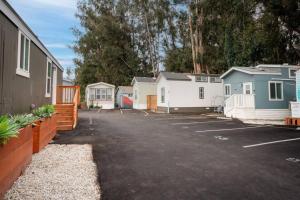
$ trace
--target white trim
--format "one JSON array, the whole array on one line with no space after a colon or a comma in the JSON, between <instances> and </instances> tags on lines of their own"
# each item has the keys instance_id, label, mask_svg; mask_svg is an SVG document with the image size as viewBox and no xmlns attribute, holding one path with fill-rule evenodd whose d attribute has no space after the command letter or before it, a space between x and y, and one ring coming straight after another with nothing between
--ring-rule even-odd
<instances>
[{"instance_id":1,"label":"white trim","mask_svg":"<svg viewBox=\"0 0 300 200\"><path fill-rule=\"evenodd\" d=\"M52 89L51 91L52 83L52 63L51 59L47 58L46 67L46 86L45 97L51 97ZM50 83L49 88L50 86L50 91L49 94L47 90L48 84L48 78L49 80L48 71L49 70L48 67L49 67L48 64L51 63L51 67L50 65L51 70L50 79Z\"/></svg>"},{"instance_id":2,"label":"white trim","mask_svg":"<svg viewBox=\"0 0 300 200\"><path fill-rule=\"evenodd\" d=\"M291 78L295 79L296 77L296 75L297 69L293 68L289 68L289 78ZM295 72L295 76L291 76L291 70L294 70Z\"/></svg>"},{"instance_id":3,"label":"white trim","mask_svg":"<svg viewBox=\"0 0 300 200\"><path fill-rule=\"evenodd\" d=\"M269 101L284 101L283 86L283 81L268 81L268 89L269 97ZM276 99L271 99L270 85L271 83L275 83L275 92L277 93L276 83L281 83L281 91L282 95L281 99L277 99L277 95L276 94Z\"/></svg>"},{"instance_id":4,"label":"white trim","mask_svg":"<svg viewBox=\"0 0 300 200\"><path fill-rule=\"evenodd\" d=\"M231 96L231 84L224 84L224 96L227 97ZM228 94L226 94L226 86L229 86L230 93Z\"/></svg>"},{"instance_id":5,"label":"white trim","mask_svg":"<svg viewBox=\"0 0 300 200\"><path fill-rule=\"evenodd\" d=\"M34 43L38 46L38 48L42 50L47 56L48 57L63 71L63 68L55 58L47 49L43 44L37 37L29 27L23 20L16 12L7 1L0 1L0 11L4 13L4 15L12 21L18 28L20 30Z\"/></svg>"},{"instance_id":6,"label":"white trim","mask_svg":"<svg viewBox=\"0 0 300 200\"><path fill-rule=\"evenodd\" d=\"M114 88L116 87L114 85L103 82L99 82L97 83L90 84L86 86L87 88L90 87L98 85L104 85Z\"/></svg>"},{"instance_id":7,"label":"white trim","mask_svg":"<svg viewBox=\"0 0 300 200\"><path fill-rule=\"evenodd\" d=\"M295 82L297 80L293 79L286 79L276 78L272 78L272 80L277 81L275 80L280 81L294 81Z\"/></svg>"},{"instance_id":8,"label":"white trim","mask_svg":"<svg viewBox=\"0 0 300 200\"><path fill-rule=\"evenodd\" d=\"M243 94L248 95L252 95L253 93L253 83L251 82L247 82L243 83ZM250 87L250 94L246 94L246 87L244 86L249 85Z\"/></svg>"},{"instance_id":9,"label":"white trim","mask_svg":"<svg viewBox=\"0 0 300 200\"><path fill-rule=\"evenodd\" d=\"M219 77L222 79L226 76L232 71L234 70L237 71L248 74L253 75L281 75L281 73L271 72L252 72L245 70L235 67L233 67L227 71L222 75Z\"/></svg>"},{"instance_id":10,"label":"white trim","mask_svg":"<svg viewBox=\"0 0 300 200\"><path fill-rule=\"evenodd\" d=\"M261 65L257 65L256 68L261 68L259 67L268 68L284 68L282 67L287 68L292 68L290 67L294 68L298 68L299 70L300 66L298 65L292 65L284 64L280 65L272 64L259 64Z\"/></svg>"},{"instance_id":11,"label":"white trim","mask_svg":"<svg viewBox=\"0 0 300 200\"><path fill-rule=\"evenodd\" d=\"M16 74L27 78L30 78L30 53L31 41L20 29L18 32L18 41L17 58L17 63ZM26 41L27 39L29 43L28 52L28 67L27 65L28 70L22 69L21 66L21 59L20 61L21 53L21 40L22 34L24 37L24 42L25 40L24 49L25 47L24 52L23 58L25 59L25 55L26 51L25 52L26 46Z\"/></svg>"}]
</instances>

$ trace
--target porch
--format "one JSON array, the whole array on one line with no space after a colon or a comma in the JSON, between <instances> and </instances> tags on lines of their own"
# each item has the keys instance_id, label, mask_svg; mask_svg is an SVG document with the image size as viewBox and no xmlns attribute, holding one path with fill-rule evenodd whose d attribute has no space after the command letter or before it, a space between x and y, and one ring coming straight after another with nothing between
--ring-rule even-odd
<instances>
[{"instance_id":1,"label":"porch","mask_svg":"<svg viewBox=\"0 0 300 200\"><path fill-rule=\"evenodd\" d=\"M56 99L56 103L55 108L57 115L57 130L72 130L77 126L78 120L78 107L80 104L80 86L57 86Z\"/></svg>"},{"instance_id":2,"label":"porch","mask_svg":"<svg viewBox=\"0 0 300 200\"><path fill-rule=\"evenodd\" d=\"M236 118L245 119L254 119L255 117L255 95L253 94L234 94L225 100L225 102L224 113L226 117Z\"/></svg>"}]
</instances>

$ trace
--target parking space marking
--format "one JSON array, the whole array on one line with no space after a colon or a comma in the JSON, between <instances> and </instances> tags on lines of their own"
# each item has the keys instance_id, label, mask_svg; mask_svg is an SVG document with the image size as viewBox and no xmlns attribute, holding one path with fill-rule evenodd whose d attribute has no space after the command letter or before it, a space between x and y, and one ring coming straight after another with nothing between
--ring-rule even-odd
<instances>
[{"instance_id":1,"label":"parking space marking","mask_svg":"<svg viewBox=\"0 0 300 200\"><path fill-rule=\"evenodd\" d=\"M123 111L124 110L120 109L121 114L123 115Z\"/></svg>"},{"instance_id":2,"label":"parking space marking","mask_svg":"<svg viewBox=\"0 0 300 200\"><path fill-rule=\"evenodd\" d=\"M188 125L197 124L212 123L218 123L228 121L232 121L230 120L216 120L218 121L214 120L216 121L209 121L195 122L196 121L192 122L188 122L176 123L172 123L172 125Z\"/></svg>"},{"instance_id":3,"label":"parking space marking","mask_svg":"<svg viewBox=\"0 0 300 200\"><path fill-rule=\"evenodd\" d=\"M249 127L239 128L223 129L220 129L208 130L194 131L198 133L209 132L214 132L229 131L240 130L247 129L262 128L267 127L271 127L269 126L253 126Z\"/></svg>"},{"instance_id":4,"label":"parking space marking","mask_svg":"<svg viewBox=\"0 0 300 200\"><path fill-rule=\"evenodd\" d=\"M215 136L216 139L223 140L229 140L229 138L227 137L219 136Z\"/></svg>"},{"instance_id":5,"label":"parking space marking","mask_svg":"<svg viewBox=\"0 0 300 200\"><path fill-rule=\"evenodd\" d=\"M164 120L178 120L193 119L208 119L204 117L175 117L161 118L157 118L157 117L154 119L152 120L159 120L157 121Z\"/></svg>"},{"instance_id":6,"label":"parking space marking","mask_svg":"<svg viewBox=\"0 0 300 200\"><path fill-rule=\"evenodd\" d=\"M300 159L296 158L287 158L286 160L291 162L298 163L300 162Z\"/></svg>"},{"instance_id":7,"label":"parking space marking","mask_svg":"<svg viewBox=\"0 0 300 200\"><path fill-rule=\"evenodd\" d=\"M89 125L92 125L93 123L92 117L90 115L89 120Z\"/></svg>"},{"instance_id":8,"label":"parking space marking","mask_svg":"<svg viewBox=\"0 0 300 200\"><path fill-rule=\"evenodd\" d=\"M280 140L269 142L262 143L250 145L243 146L243 148L248 148L260 146L272 144L287 142L293 141L300 140L300 138L291 138L293 139Z\"/></svg>"},{"instance_id":9,"label":"parking space marking","mask_svg":"<svg viewBox=\"0 0 300 200\"><path fill-rule=\"evenodd\" d=\"M145 117L149 115L149 113L145 111L142 111L146 114L144 115Z\"/></svg>"}]
</instances>

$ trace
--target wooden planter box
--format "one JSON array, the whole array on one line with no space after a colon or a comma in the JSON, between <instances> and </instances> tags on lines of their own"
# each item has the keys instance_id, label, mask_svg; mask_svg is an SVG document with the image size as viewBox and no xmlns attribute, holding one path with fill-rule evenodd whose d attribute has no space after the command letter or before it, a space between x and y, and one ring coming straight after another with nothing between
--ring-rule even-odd
<instances>
[{"instance_id":1,"label":"wooden planter box","mask_svg":"<svg viewBox=\"0 0 300 200\"><path fill-rule=\"evenodd\" d=\"M0 199L2 199L5 193L14 183L18 178L24 171L27 165L31 162L32 156L32 126L31 125L19 130L19 134L17 138L13 138L9 140L7 144L3 145L0 145Z\"/></svg>"},{"instance_id":2,"label":"wooden planter box","mask_svg":"<svg viewBox=\"0 0 300 200\"><path fill-rule=\"evenodd\" d=\"M49 144L49 142L53 139L56 134L57 130L57 115L55 114L49 118L45 118L36 122L33 128L33 153L37 153L42 149Z\"/></svg>"}]
</instances>

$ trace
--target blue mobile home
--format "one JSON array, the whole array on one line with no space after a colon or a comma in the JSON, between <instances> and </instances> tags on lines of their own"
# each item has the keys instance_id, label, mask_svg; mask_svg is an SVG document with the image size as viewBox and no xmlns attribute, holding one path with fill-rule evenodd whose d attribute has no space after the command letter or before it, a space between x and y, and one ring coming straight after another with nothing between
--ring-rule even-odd
<instances>
[{"instance_id":1,"label":"blue mobile home","mask_svg":"<svg viewBox=\"0 0 300 200\"><path fill-rule=\"evenodd\" d=\"M296 100L296 86L295 82L296 76L296 71L300 69L300 66L284 65L259 65L255 67L233 67L221 76L224 81L225 103L224 112L227 117L230 117L242 119L258 119L281 120L290 115L290 102Z\"/></svg>"}]
</instances>

